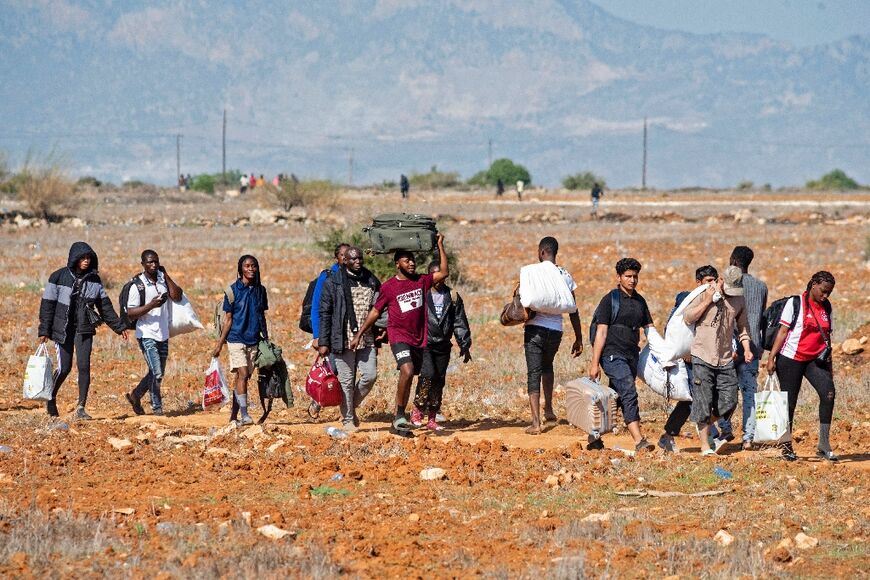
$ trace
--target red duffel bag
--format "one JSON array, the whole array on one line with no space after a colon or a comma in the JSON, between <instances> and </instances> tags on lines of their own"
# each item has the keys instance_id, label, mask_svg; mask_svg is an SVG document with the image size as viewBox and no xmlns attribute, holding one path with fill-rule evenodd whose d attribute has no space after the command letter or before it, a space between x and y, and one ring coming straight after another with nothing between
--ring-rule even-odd
<instances>
[{"instance_id":1,"label":"red duffel bag","mask_svg":"<svg viewBox=\"0 0 870 580\"><path fill-rule=\"evenodd\" d=\"M342 396L340 383L337 377L331 368L327 359L318 357L308 374L306 381L306 392L316 403L322 407L340 406Z\"/></svg>"}]
</instances>

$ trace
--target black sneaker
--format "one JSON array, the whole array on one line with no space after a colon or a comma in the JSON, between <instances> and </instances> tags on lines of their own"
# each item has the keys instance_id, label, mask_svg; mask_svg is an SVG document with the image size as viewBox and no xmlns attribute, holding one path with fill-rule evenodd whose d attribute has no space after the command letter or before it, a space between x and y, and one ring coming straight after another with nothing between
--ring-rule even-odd
<instances>
[{"instance_id":1,"label":"black sneaker","mask_svg":"<svg viewBox=\"0 0 870 580\"><path fill-rule=\"evenodd\" d=\"M839 457L832 451L825 451L818 448L816 455L821 458L831 462L839 462Z\"/></svg>"},{"instance_id":2,"label":"black sneaker","mask_svg":"<svg viewBox=\"0 0 870 580\"><path fill-rule=\"evenodd\" d=\"M655 446L644 438L642 438L635 446L635 452L644 451L653 451L655 448Z\"/></svg>"},{"instance_id":3,"label":"black sneaker","mask_svg":"<svg viewBox=\"0 0 870 580\"><path fill-rule=\"evenodd\" d=\"M796 454L791 445L786 445L788 446L783 446L782 451L782 459L788 461L792 462L797 460L798 458Z\"/></svg>"},{"instance_id":4,"label":"black sneaker","mask_svg":"<svg viewBox=\"0 0 870 580\"><path fill-rule=\"evenodd\" d=\"M86 412L84 407L80 405L76 408L75 415L76 419L84 421L89 421L93 418Z\"/></svg>"},{"instance_id":5,"label":"black sneaker","mask_svg":"<svg viewBox=\"0 0 870 580\"><path fill-rule=\"evenodd\" d=\"M46 402L46 406L47 414L51 417L59 417L59 414L56 402L56 400L51 400Z\"/></svg>"},{"instance_id":6,"label":"black sneaker","mask_svg":"<svg viewBox=\"0 0 870 580\"><path fill-rule=\"evenodd\" d=\"M130 404L133 410L136 415L144 415L145 413L144 409L141 404L140 400L131 392L125 394L125 397Z\"/></svg>"},{"instance_id":7,"label":"black sneaker","mask_svg":"<svg viewBox=\"0 0 870 580\"><path fill-rule=\"evenodd\" d=\"M586 449L589 450L601 450L605 449L603 441L599 438L587 444Z\"/></svg>"}]
</instances>

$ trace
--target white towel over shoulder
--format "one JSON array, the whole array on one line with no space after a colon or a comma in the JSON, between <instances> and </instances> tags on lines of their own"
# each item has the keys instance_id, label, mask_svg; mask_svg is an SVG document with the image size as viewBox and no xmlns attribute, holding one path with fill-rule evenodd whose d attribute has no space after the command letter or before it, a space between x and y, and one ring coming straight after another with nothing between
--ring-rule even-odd
<instances>
[{"instance_id":1,"label":"white towel over shoulder","mask_svg":"<svg viewBox=\"0 0 870 580\"><path fill-rule=\"evenodd\" d=\"M559 268L551 262L545 261L522 267L520 273L520 297L522 305L535 311L548 314L559 314L576 312L576 304L572 293L572 289L568 287L565 278Z\"/></svg>"}]
</instances>

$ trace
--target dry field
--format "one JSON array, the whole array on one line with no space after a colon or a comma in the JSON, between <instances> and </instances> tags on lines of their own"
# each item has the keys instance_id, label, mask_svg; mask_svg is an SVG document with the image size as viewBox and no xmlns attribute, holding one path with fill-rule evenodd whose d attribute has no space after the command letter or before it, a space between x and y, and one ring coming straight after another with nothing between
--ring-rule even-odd
<instances>
[{"instance_id":1,"label":"dry field","mask_svg":"<svg viewBox=\"0 0 870 580\"><path fill-rule=\"evenodd\" d=\"M0 262L4 272L0 293L0 575L15 577L329 577L341 574L364 577L737 577L866 575L870 558L870 461L870 365L866 354L835 356L837 394L833 442L844 461L836 465L815 461L817 395L810 387L802 392L795 433L800 461L786 464L767 453L730 451L715 459L701 458L689 427L679 441L682 454L628 457L615 448L628 442L624 432L606 437L606 452L583 451L584 434L563 423L538 438L521 434L528 415L521 331L496 322L521 265L535 260L537 240L548 234L561 240L560 262L575 275L584 330L597 301L614 284L613 263L628 254L644 263L640 286L660 327L677 291L692 286L695 267L708 263L724 268L731 246L745 243L757 251L751 271L767 282L772 298L800 291L813 271L827 269L836 275L834 342L869 334L867 242L870 196L809 193L610 193L603 199L604 220L590 221L587 195L530 191L523 203L464 193L412 193L412 201L401 205L396 194L359 191L342 193L335 208L316 208L273 221L261 197L221 201L199 194L87 194L77 214L84 222L22 227L11 222L16 202L1 199ZM397 377L388 352L380 355L378 384L363 409L363 430L347 440L331 440L323 430L338 414L327 409L318 423L307 418L302 384L313 356L296 324L306 284L330 259L314 244L333 228L362 226L376 213L401 210L436 214L462 270L458 286L472 322L474 362L451 366L445 397L446 432L399 441L385 432ZM103 328L95 342L88 424L71 420L76 395L75 370L58 395L62 421L50 421L38 405L21 401L21 379L26 360L35 348L39 296L50 272L64 264L71 242L86 239L99 253L102 277L115 304L122 282L137 271L139 251L152 246L208 324L223 287L232 280L240 253L257 255L270 293L270 330L291 364L297 405L274 412L263 428L227 429L228 411L201 412L198 397L214 336L211 330L174 339L163 393L168 417L134 417L123 397L145 370L140 352ZM657 440L668 410L666 402L639 384L646 434ZM572 360L564 347L557 358L557 384L586 372L589 345L583 356ZM419 472L430 466L447 470L443 481L421 481ZM256 531L268 523L292 533L279 541ZM734 474L724 481L712 473L717 464ZM734 538L726 547L714 538L721 529ZM563 412L564 393L557 388L557 412ZM128 440L130 444L117 450L108 439Z\"/></svg>"}]
</instances>

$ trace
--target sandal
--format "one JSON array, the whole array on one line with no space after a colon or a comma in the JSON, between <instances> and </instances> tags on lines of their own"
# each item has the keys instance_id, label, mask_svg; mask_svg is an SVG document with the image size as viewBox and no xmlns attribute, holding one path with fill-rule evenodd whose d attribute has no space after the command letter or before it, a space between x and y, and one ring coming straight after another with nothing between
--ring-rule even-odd
<instances>
[{"instance_id":1,"label":"sandal","mask_svg":"<svg viewBox=\"0 0 870 580\"><path fill-rule=\"evenodd\" d=\"M405 417L398 417L392 422L389 430L391 434L407 438L413 438L414 436L411 430L411 425Z\"/></svg>"},{"instance_id":2,"label":"sandal","mask_svg":"<svg viewBox=\"0 0 870 580\"><path fill-rule=\"evenodd\" d=\"M539 435L542 433L542 429L540 425L538 426L531 426L531 425L524 429L525 433L529 435Z\"/></svg>"},{"instance_id":3,"label":"sandal","mask_svg":"<svg viewBox=\"0 0 870 580\"><path fill-rule=\"evenodd\" d=\"M558 419L559 418L554 415L550 416L545 416L544 419L544 426L549 427L556 427L558 424Z\"/></svg>"}]
</instances>

